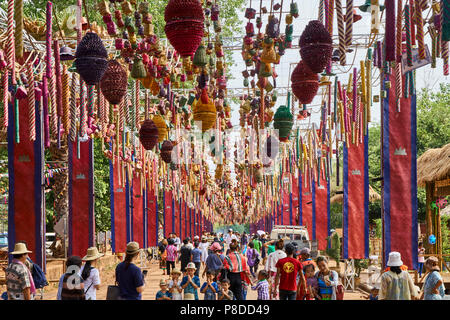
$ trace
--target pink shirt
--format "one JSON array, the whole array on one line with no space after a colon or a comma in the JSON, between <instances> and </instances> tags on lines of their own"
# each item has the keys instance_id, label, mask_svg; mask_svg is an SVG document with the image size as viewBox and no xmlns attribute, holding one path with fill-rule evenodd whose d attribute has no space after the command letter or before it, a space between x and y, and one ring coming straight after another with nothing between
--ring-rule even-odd
<instances>
[{"instance_id":1,"label":"pink shirt","mask_svg":"<svg viewBox=\"0 0 450 320\"><path fill-rule=\"evenodd\" d=\"M425 254L425 250L423 247L422 249L418 249L418 262L420 263L424 263L425 261L425 257L422 255Z\"/></svg>"},{"instance_id":2,"label":"pink shirt","mask_svg":"<svg viewBox=\"0 0 450 320\"><path fill-rule=\"evenodd\" d=\"M177 248L173 245L169 245L166 249L167 253L167 257L166 261L176 261L177 255L178 255Z\"/></svg>"}]
</instances>

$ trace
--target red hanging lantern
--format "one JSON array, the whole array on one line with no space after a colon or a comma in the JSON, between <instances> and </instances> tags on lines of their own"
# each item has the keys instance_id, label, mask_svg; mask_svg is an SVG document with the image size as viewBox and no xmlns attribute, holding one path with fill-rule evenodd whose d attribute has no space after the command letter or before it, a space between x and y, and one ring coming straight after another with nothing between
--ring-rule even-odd
<instances>
[{"instance_id":1,"label":"red hanging lantern","mask_svg":"<svg viewBox=\"0 0 450 320\"><path fill-rule=\"evenodd\" d=\"M166 140L162 143L161 147L160 154L163 161L167 163L171 163L172 161L172 155L173 145L171 141L167 140Z\"/></svg>"},{"instance_id":2,"label":"red hanging lantern","mask_svg":"<svg viewBox=\"0 0 450 320\"><path fill-rule=\"evenodd\" d=\"M321 22L317 20L312 20L306 27L299 40L300 52L301 57L312 71L316 73L322 72L329 62L332 55L332 39L329 33Z\"/></svg>"},{"instance_id":3,"label":"red hanging lantern","mask_svg":"<svg viewBox=\"0 0 450 320\"><path fill-rule=\"evenodd\" d=\"M159 132L158 134L158 129L153 121L149 119L148 119L143 122L139 131L139 139L141 143L146 150L151 150L157 144L158 140Z\"/></svg>"},{"instance_id":4,"label":"red hanging lantern","mask_svg":"<svg viewBox=\"0 0 450 320\"><path fill-rule=\"evenodd\" d=\"M166 23L165 30L166 35L171 44L182 57L192 56L196 51L201 42L204 32L203 28L204 16L202 6L199 0L170 0L165 9L165 19Z\"/></svg>"},{"instance_id":5,"label":"red hanging lantern","mask_svg":"<svg viewBox=\"0 0 450 320\"><path fill-rule=\"evenodd\" d=\"M307 66L303 60L298 63L291 76L292 88L293 93L297 98L301 104L307 104L311 103L313 99L316 95L319 87L319 78L317 74L311 71L311 69Z\"/></svg>"},{"instance_id":6,"label":"red hanging lantern","mask_svg":"<svg viewBox=\"0 0 450 320\"><path fill-rule=\"evenodd\" d=\"M107 68L100 82L100 87L103 94L106 100L110 103L114 105L119 104L126 93L127 87L127 73L117 60L109 60Z\"/></svg>"}]
</instances>

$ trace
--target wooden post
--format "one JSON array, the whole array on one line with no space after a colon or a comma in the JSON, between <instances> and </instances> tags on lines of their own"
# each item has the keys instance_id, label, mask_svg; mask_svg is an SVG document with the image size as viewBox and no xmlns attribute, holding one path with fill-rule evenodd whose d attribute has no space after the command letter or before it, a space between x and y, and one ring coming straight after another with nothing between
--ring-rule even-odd
<instances>
[{"instance_id":1,"label":"wooden post","mask_svg":"<svg viewBox=\"0 0 450 320\"><path fill-rule=\"evenodd\" d=\"M428 240L427 240L430 235L433 234L433 224L432 215L431 204L433 197L433 183L426 182L426 237L424 245L425 248L428 253L434 253L434 246L429 244Z\"/></svg>"}]
</instances>

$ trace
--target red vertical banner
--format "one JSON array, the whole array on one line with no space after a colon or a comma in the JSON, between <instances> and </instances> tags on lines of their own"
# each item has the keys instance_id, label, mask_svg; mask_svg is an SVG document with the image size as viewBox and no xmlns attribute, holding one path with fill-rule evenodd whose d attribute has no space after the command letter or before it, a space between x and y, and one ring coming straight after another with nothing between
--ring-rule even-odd
<instances>
[{"instance_id":1,"label":"red vertical banner","mask_svg":"<svg viewBox=\"0 0 450 320\"><path fill-rule=\"evenodd\" d=\"M315 239L318 241L318 250L326 250L327 244L327 239L329 231L329 215L330 209L329 188L329 184L326 180L321 177L320 186L316 184L315 187L315 229L316 235Z\"/></svg>"},{"instance_id":2,"label":"red vertical banner","mask_svg":"<svg viewBox=\"0 0 450 320\"><path fill-rule=\"evenodd\" d=\"M155 190L148 190L147 195L147 222L148 242L148 246L157 246L158 242L158 220L157 199L155 195Z\"/></svg>"},{"instance_id":3,"label":"red vertical banner","mask_svg":"<svg viewBox=\"0 0 450 320\"><path fill-rule=\"evenodd\" d=\"M180 240L183 241L186 237L186 203L183 198L181 208L181 214L182 224L181 222L182 229L180 232Z\"/></svg>"},{"instance_id":4,"label":"red vertical banner","mask_svg":"<svg viewBox=\"0 0 450 320\"><path fill-rule=\"evenodd\" d=\"M282 209L281 224L284 225L290 225L290 205L289 178L289 173L285 173L283 176L282 187Z\"/></svg>"},{"instance_id":5,"label":"red vertical banner","mask_svg":"<svg viewBox=\"0 0 450 320\"><path fill-rule=\"evenodd\" d=\"M298 225L299 223L299 207L300 203L299 198L299 183L298 179L299 175L297 174L293 174L292 177L292 188L291 186L292 192L292 219L293 225Z\"/></svg>"},{"instance_id":6,"label":"red vertical banner","mask_svg":"<svg viewBox=\"0 0 450 320\"><path fill-rule=\"evenodd\" d=\"M69 142L69 222L69 246L68 255L84 256L88 248L94 246L95 242L95 229L93 171L93 139L83 142L79 142L79 159L77 153L77 142L73 143Z\"/></svg>"},{"instance_id":7,"label":"red vertical banner","mask_svg":"<svg viewBox=\"0 0 450 320\"><path fill-rule=\"evenodd\" d=\"M35 106L36 118L36 141L31 141L29 135L28 110L28 99L18 100L19 128L19 134L20 142L17 144L15 133L15 126L16 122L14 108L14 104L9 104L8 143L8 164L9 186L8 211L8 238L9 252L14 251L14 246L17 241L23 240L27 242L27 247L31 252L30 257L45 270L45 204L43 176L44 154L42 138L42 133L40 104L37 101Z\"/></svg>"},{"instance_id":8,"label":"red vertical banner","mask_svg":"<svg viewBox=\"0 0 450 320\"><path fill-rule=\"evenodd\" d=\"M174 203L175 217L174 215L175 221L175 233L176 233L178 237L180 233L180 226L179 205L179 201L177 200L175 200Z\"/></svg>"},{"instance_id":9,"label":"red vertical banner","mask_svg":"<svg viewBox=\"0 0 450 320\"><path fill-rule=\"evenodd\" d=\"M368 177L368 136L366 135L363 142L358 145L350 144L348 148L344 144L343 193L344 191L343 206L343 249L342 251L344 259L361 259L368 258L369 250L369 228L368 205L369 188Z\"/></svg>"},{"instance_id":10,"label":"red vertical banner","mask_svg":"<svg viewBox=\"0 0 450 320\"><path fill-rule=\"evenodd\" d=\"M172 209L172 191L165 191L164 208L164 213L165 217L164 224L165 237L169 237L168 236L172 231L172 223L173 219L172 218L173 214Z\"/></svg>"},{"instance_id":11,"label":"red vertical banner","mask_svg":"<svg viewBox=\"0 0 450 320\"><path fill-rule=\"evenodd\" d=\"M415 92L407 98L403 96L398 100L395 93L396 79L395 75L385 76L384 84L387 95L383 102L383 184L384 252L384 261L387 262L388 256L391 251L397 251L401 254L403 263L411 269L417 269L418 239L417 226L418 222L417 209L417 148L416 97ZM408 72L402 79L403 84L409 84L402 89L411 91L414 78L412 72ZM391 87L386 89L386 81L391 81Z\"/></svg>"},{"instance_id":12,"label":"red vertical banner","mask_svg":"<svg viewBox=\"0 0 450 320\"><path fill-rule=\"evenodd\" d=\"M301 184L302 185L301 192L302 192L301 197L301 206L302 204L301 212L301 216L300 223L302 226L306 226L308 230L309 238L312 239L312 227L313 229L312 222L312 193L310 181L308 179L304 180L309 176L306 174L301 176L302 179Z\"/></svg>"},{"instance_id":13,"label":"red vertical banner","mask_svg":"<svg viewBox=\"0 0 450 320\"><path fill-rule=\"evenodd\" d=\"M112 252L120 252L122 253L126 251L126 202L125 187L119 184L119 179L117 167L117 161L115 167L110 159L110 196L111 222L111 226L112 234L111 232L112 248Z\"/></svg>"},{"instance_id":14,"label":"red vertical banner","mask_svg":"<svg viewBox=\"0 0 450 320\"><path fill-rule=\"evenodd\" d=\"M144 241L144 215L143 196L141 188L140 177L138 176L134 176L132 182L133 183L132 190L132 200L133 198L132 207L132 212L133 234L133 241L137 241L142 248Z\"/></svg>"}]
</instances>

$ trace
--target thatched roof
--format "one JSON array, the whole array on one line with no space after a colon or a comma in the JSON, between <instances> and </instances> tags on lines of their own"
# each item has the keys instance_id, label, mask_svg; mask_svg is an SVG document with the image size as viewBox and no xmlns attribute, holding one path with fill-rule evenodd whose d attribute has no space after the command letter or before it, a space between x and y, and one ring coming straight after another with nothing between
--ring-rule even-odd
<instances>
[{"instance_id":1,"label":"thatched roof","mask_svg":"<svg viewBox=\"0 0 450 320\"><path fill-rule=\"evenodd\" d=\"M381 196L369 185L369 201L372 202L378 201L381 200ZM343 201L343 194L341 193L342 194L337 194L332 197L331 197L330 201L331 205L333 203L342 203Z\"/></svg>"},{"instance_id":2,"label":"thatched roof","mask_svg":"<svg viewBox=\"0 0 450 320\"><path fill-rule=\"evenodd\" d=\"M419 187L425 187L426 183L445 179L450 177L450 143L440 148L430 149L425 152L418 158L417 163L417 182Z\"/></svg>"}]
</instances>

